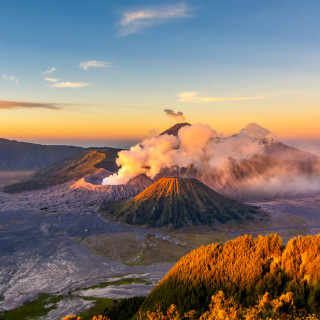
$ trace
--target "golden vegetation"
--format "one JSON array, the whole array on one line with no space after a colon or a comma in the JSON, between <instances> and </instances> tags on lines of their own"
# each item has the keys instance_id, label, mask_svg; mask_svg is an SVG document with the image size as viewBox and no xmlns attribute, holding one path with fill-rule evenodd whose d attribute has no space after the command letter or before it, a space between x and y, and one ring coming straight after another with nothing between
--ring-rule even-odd
<instances>
[{"instance_id":1,"label":"golden vegetation","mask_svg":"<svg viewBox=\"0 0 320 320\"><path fill-rule=\"evenodd\" d=\"M262 319L289 320L296 320L300 319L309 320L315 320L320 318L314 314L306 314L301 311L296 311L293 300L292 293L282 294L279 299L270 300L269 294L267 293L259 300L258 304L250 308L244 308L232 298L226 298L224 292L220 291L213 295L209 306L209 310L205 312L199 317L196 316L196 311L193 310L183 314L180 313L174 305L169 306L166 312L163 313L159 308L153 312L140 313L138 319L141 320L180 320L184 319L195 320L258 320Z\"/></svg>"},{"instance_id":2,"label":"golden vegetation","mask_svg":"<svg viewBox=\"0 0 320 320\"><path fill-rule=\"evenodd\" d=\"M82 318L81 317L77 317L74 315L70 316L65 316L67 317L60 319L63 320L82 320ZM95 316L91 319L94 320L111 320L108 317L99 315L100 316Z\"/></svg>"},{"instance_id":3,"label":"golden vegetation","mask_svg":"<svg viewBox=\"0 0 320 320\"><path fill-rule=\"evenodd\" d=\"M260 236L256 238L246 235L228 242L224 245L216 244L201 247L192 251L180 260L167 274L154 289L142 304L140 311L133 319L144 320L178 320L182 319L199 320L231 320L286 319L295 320L299 319L312 320L319 319L320 309L320 235L293 238L288 242L287 246L283 246L281 237L275 234L264 237Z\"/></svg>"},{"instance_id":4,"label":"golden vegetation","mask_svg":"<svg viewBox=\"0 0 320 320\"><path fill-rule=\"evenodd\" d=\"M264 237L260 236L255 239L248 235L242 236L223 245L219 244L213 244L195 249L178 261L147 298L142 306L143 310L154 310L159 303L165 309L174 303L180 311L196 310L200 312L204 311L210 302L210 297L221 290L234 299L245 306L253 306L259 298L268 292L272 300L276 299L285 293L290 292L294 294L296 304L298 308L305 308L309 311L320 311L320 235L315 236L299 237L290 240L286 247L282 245L282 238L275 234Z\"/></svg>"},{"instance_id":5,"label":"golden vegetation","mask_svg":"<svg viewBox=\"0 0 320 320\"><path fill-rule=\"evenodd\" d=\"M252 307L245 308L231 297L227 299L223 291L219 291L214 295L212 296L208 311L206 311L198 317L196 311L192 310L185 313L180 313L175 305L173 304L168 307L166 311L162 312L159 305L155 311L139 312L135 319L138 320L217 320L259 320L264 319L285 320L319 320L319 316L315 314L308 314L303 310L297 310L294 303L293 294L290 292L283 294L278 299L271 299L269 293L266 292L260 299L256 305ZM67 316L60 320L89 320L74 316ZM99 315L92 318L92 320L111 320L106 316Z\"/></svg>"}]
</instances>

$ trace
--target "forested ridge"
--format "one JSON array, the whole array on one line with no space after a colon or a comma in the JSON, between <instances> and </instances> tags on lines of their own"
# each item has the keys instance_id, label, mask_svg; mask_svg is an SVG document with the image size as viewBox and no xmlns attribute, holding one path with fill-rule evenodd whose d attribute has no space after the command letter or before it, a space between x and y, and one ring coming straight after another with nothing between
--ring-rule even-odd
<instances>
[{"instance_id":1,"label":"forested ridge","mask_svg":"<svg viewBox=\"0 0 320 320\"><path fill-rule=\"evenodd\" d=\"M281 237L275 234L264 237L260 236L255 239L247 234L234 240L228 241L225 245L215 244L204 246L194 250L179 260L147 298L143 305L143 310L154 309L158 303L165 308L169 307L173 302L179 310L184 312L193 309L202 312L209 306L211 296L221 289L228 295L245 306L253 306L259 298L268 292L272 299L280 297L282 293L293 292L295 303L298 308L305 308L309 311L318 311L320 307L320 235L294 238L289 241L287 246L283 246Z\"/></svg>"},{"instance_id":2,"label":"forested ridge","mask_svg":"<svg viewBox=\"0 0 320 320\"><path fill-rule=\"evenodd\" d=\"M140 309L140 313L135 314L137 319L176 319L199 319L203 320L216 319L319 319L320 305L320 235L292 238L285 247L280 236L273 234L268 236L260 236L256 238L246 235L239 237L224 244L213 244L195 249L181 259L177 263L167 274L153 290L143 303Z\"/></svg>"}]
</instances>

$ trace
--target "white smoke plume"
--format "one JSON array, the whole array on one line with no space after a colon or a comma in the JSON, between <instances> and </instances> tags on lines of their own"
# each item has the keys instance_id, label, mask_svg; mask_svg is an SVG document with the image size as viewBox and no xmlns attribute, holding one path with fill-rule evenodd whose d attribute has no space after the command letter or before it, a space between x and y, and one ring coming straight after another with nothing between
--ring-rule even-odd
<instances>
[{"instance_id":1,"label":"white smoke plume","mask_svg":"<svg viewBox=\"0 0 320 320\"><path fill-rule=\"evenodd\" d=\"M238 161L250 158L254 155L259 154L263 151L263 147L259 140L252 139L247 133L252 125L246 130L242 130L241 134L228 138L219 138L217 132L208 125L198 123L190 126L185 126L180 129L177 136L167 134L147 139L136 145L129 150L120 152L116 163L121 167L118 173L104 179L103 184L125 184L132 178L144 173L152 179L164 169L174 167L185 168L191 166L201 171L214 170L224 170L224 167L228 165L231 159ZM254 128L255 133L262 137L269 134L269 131L257 125Z\"/></svg>"},{"instance_id":2,"label":"white smoke plume","mask_svg":"<svg viewBox=\"0 0 320 320\"><path fill-rule=\"evenodd\" d=\"M254 138L261 138L259 139L266 138L272 138L273 136L273 134L267 129L262 127L255 123L250 123L246 125L246 127L240 130L239 134Z\"/></svg>"},{"instance_id":3,"label":"white smoke plume","mask_svg":"<svg viewBox=\"0 0 320 320\"><path fill-rule=\"evenodd\" d=\"M151 178L157 179L163 176L195 177L218 191L231 196L249 199L273 198L312 194L320 192L320 158L312 154L286 146L274 140L273 135L270 131L254 123L249 124L237 134L230 137L219 137L217 132L207 125L199 124L183 126L179 131L177 136L167 134L152 136L144 140L129 150L120 152L116 163L121 167L118 173L104 179L103 184L108 185L125 184L131 179L141 174L145 174Z\"/></svg>"}]
</instances>

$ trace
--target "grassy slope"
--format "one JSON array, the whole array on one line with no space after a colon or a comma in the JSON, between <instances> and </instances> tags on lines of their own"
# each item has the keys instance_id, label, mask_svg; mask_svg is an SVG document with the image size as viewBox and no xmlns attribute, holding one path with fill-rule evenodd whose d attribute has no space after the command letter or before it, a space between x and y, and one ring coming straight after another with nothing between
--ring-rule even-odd
<instances>
[{"instance_id":1,"label":"grassy slope","mask_svg":"<svg viewBox=\"0 0 320 320\"><path fill-rule=\"evenodd\" d=\"M78 289L74 292L70 292L69 295L59 295L57 296L49 294L40 294L35 300L27 302L21 306L11 310L0 312L0 319L9 320L28 320L46 316L50 310L56 309L58 302L66 298L69 299L81 297L84 300L93 301L94 305L90 308L82 312L78 315L85 319L91 319L94 315L101 314L105 314L105 310L108 309L115 312L114 307L116 308L124 304L132 310L131 304L137 299L139 303L137 307L132 311L129 310L131 318L136 313L144 298L140 298L112 300L107 298L87 297L83 297L77 294ZM135 283L147 283L144 279L136 278L123 278L117 281L104 282L98 285L87 288L85 289L104 288L111 285L125 285Z\"/></svg>"},{"instance_id":2,"label":"grassy slope","mask_svg":"<svg viewBox=\"0 0 320 320\"><path fill-rule=\"evenodd\" d=\"M93 297L91 298L84 298L84 300L89 300L94 302L94 306L89 309L82 312L77 316L79 316L83 319L90 319L94 317L96 315L100 315L104 314L106 309L111 307L114 305L114 301L111 299L103 298L99 298Z\"/></svg>"},{"instance_id":3,"label":"grassy slope","mask_svg":"<svg viewBox=\"0 0 320 320\"><path fill-rule=\"evenodd\" d=\"M162 178L151 186L133 198L115 202L103 208L102 212L105 216L134 225L146 225L153 227L172 226L176 228L180 228L189 225L211 225L217 222L222 223L232 220L240 220L251 219L258 212L255 208L247 206L219 194L196 179L168 178Z\"/></svg>"},{"instance_id":4,"label":"grassy slope","mask_svg":"<svg viewBox=\"0 0 320 320\"><path fill-rule=\"evenodd\" d=\"M37 317L45 316L50 310L55 309L58 302L63 299L63 296L54 296L47 294L40 294L36 300L28 302L21 306L12 310L0 312L0 319L11 320L22 320L33 319Z\"/></svg>"},{"instance_id":5,"label":"grassy slope","mask_svg":"<svg viewBox=\"0 0 320 320\"><path fill-rule=\"evenodd\" d=\"M56 296L48 294L40 294L36 300L28 302L21 306L12 310L0 312L0 319L7 320L26 320L37 319L40 317L45 317L52 309L57 309L57 305L62 299L67 298L72 299L72 296ZM90 298L81 297L85 300L93 301L94 305L87 310L82 312L80 316L86 319L91 319L94 315L99 314L103 314L104 310L113 306L114 302L112 299L102 298L98 298L94 297Z\"/></svg>"}]
</instances>

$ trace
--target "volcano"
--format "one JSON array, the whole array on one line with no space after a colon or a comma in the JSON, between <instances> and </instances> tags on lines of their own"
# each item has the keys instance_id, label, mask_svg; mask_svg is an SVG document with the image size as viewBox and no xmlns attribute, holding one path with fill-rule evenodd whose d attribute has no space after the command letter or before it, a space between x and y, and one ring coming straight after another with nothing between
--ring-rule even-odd
<instances>
[{"instance_id":1,"label":"volcano","mask_svg":"<svg viewBox=\"0 0 320 320\"><path fill-rule=\"evenodd\" d=\"M192 124L186 123L178 123L168 129L161 133L160 136L163 135L168 134L166 135L171 135L178 136L178 133L181 128L186 126L190 126Z\"/></svg>"},{"instance_id":2,"label":"volcano","mask_svg":"<svg viewBox=\"0 0 320 320\"><path fill-rule=\"evenodd\" d=\"M101 209L102 214L107 218L135 225L145 225L151 227L169 227L180 228L188 226L212 225L218 223L224 223L232 220L241 221L251 219L260 211L255 207L251 207L221 195L198 180L193 178L162 178L133 198L114 202L106 206Z\"/></svg>"}]
</instances>

